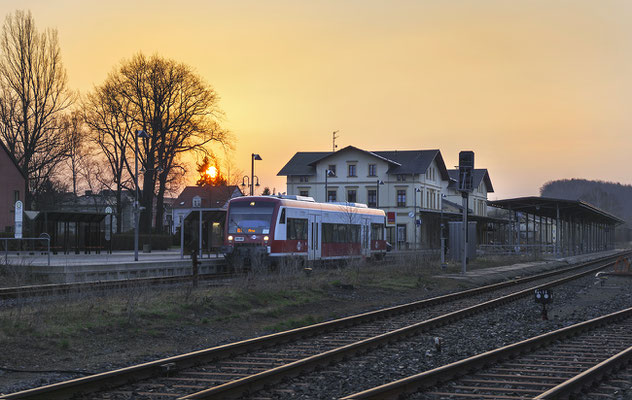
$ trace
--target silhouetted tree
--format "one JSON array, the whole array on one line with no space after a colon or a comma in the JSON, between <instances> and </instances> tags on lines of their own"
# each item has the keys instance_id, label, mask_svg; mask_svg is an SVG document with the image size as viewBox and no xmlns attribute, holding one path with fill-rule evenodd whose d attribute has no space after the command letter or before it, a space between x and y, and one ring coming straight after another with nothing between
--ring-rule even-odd
<instances>
[{"instance_id":1,"label":"silhouetted tree","mask_svg":"<svg viewBox=\"0 0 632 400\"><path fill-rule=\"evenodd\" d=\"M133 131L135 123L131 109L134 105L122 97L118 89L110 83L106 83L100 86L95 87L93 91L87 95L82 106L84 121L89 130L90 141L96 145L100 151L100 158L104 160L105 172L95 175L103 185L115 193L115 212L117 224L116 232L121 232L123 203L122 196L124 189L134 189L132 176L127 169L128 157L134 157Z\"/></svg>"},{"instance_id":2,"label":"silhouetted tree","mask_svg":"<svg viewBox=\"0 0 632 400\"><path fill-rule=\"evenodd\" d=\"M207 152L205 146L211 143L219 143L228 147L230 142L228 133L220 127L218 121L222 114L218 107L218 97L214 90L187 65L155 55L150 58L139 53L130 60L123 61L120 67L110 74L104 85L114 89L122 104L121 111L127 114L125 119L133 125L133 131L140 129L148 133L149 137L139 141L140 159L144 169L141 204L146 209L141 215L140 225L143 233L151 230L154 199L156 197L156 226L160 231L162 226L164 195L174 173L181 174L180 154L192 151ZM127 157L126 167L129 174L133 176L133 157ZM129 143L133 144L134 136L128 137Z\"/></svg>"},{"instance_id":3,"label":"silhouetted tree","mask_svg":"<svg viewBox=\"0 0 632 400\"><path fill-rule=\"evenodd\" d=\"M15 156L21 168L27 177L25 192L26 209L31 208L33 195L37 193L44 182L49 182L55 169L67 154L67 144L61 121L61 114L72 103L73 98L67 89L67 78L62 63L56 30L49 29L41 33L36 29L34 20L30 12L18 11L6 17L0 39L0 137L8 148Z\"/></svg>"},{"instance_id":4,"label":"silhouetted tree","mask_svg":"<svg viewBox=\"0 0 632 400\"><path fill-rule=\"evenodd\" d=\"M206 185L213 186L227 185L227 181L222 174L219 167L216 162L211 162L211 159L207 156L205 156L202 161L203 162L197 164L197 171L200 175L200 177L195 185L202 186Z\"/></svg>"}]
</instances>

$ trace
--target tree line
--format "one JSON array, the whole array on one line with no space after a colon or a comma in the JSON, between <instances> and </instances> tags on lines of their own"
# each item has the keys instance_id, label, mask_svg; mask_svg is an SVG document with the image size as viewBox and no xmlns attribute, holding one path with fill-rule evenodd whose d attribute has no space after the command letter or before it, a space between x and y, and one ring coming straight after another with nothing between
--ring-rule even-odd
<instances>
[{"instance_id":1,"label":"tree line","mask_svg":"<svg viewBox=\"0 0 632 400\"><path fill-rule=\"evenodd\" d=\"M52 28L39 32L29 11L18 11L6 17L0 36L0 138L14 156L26 177L25 202L26 209L46 209L44 193L68 182L76 196L79 186L95 189L108 189L115 193L115 215L121 216L124 192L135 188L135 155L138 154L140 197L140 228L145 234L152 229L152 221L163 221L165 194L174 191L182 182L187 169L183 159L184 153L195 152L202 156L213 156L208 147L215 144L230 150L232 136L220 123L223 115L218 105L219 97L212 87L188 65L156 55L150 56L139 53L123 61L111 71L102 84L96 86L88 93L81 95L68 87L68 78L62 63L57 31ZM163 223L156 223L157 230L161 229ZM121 220L120 216L117 220L119 232Z\"/></svg>"},{"instance_id":2,"label":"tree line","mask_svg":"<svg viewBox=\"0 0 632 400\"><path fill-rule=\"evenodd\" d=\"M551 197L572 200L581 200L591 204L624 220L628 226L632 226L632 203L628 200L632 198L632 186L618 183L580 179L564 179L546 182L541 188L540 193L542 197Z\"/></svg>"}]
</instances>

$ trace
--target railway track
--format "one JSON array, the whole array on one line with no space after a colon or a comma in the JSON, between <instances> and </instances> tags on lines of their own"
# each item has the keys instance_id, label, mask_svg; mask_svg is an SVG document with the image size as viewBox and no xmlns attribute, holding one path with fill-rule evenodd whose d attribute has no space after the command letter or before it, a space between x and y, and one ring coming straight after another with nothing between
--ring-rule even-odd
<instances>
[{"instance_id":1,"label":"railway track","mask_svg":"<svg viewBox=\"0 0 632 400\"><path fill-rule=\"evenodd\" d=\"M91 392L86 399L167 398L199 399L206 398L236 398L287 377L358 354L385 344L405 338L532 294L534 287L552 287L593 273L611 265L616 256L561 270L466 291L323 323L170 358L8 395L0 398L5 399L43 399L66 398L79 392ZM115 388L99 393L94 392L105 388Z\"/></svg>"},{"instance_id":2,"label":"railway track","mask_svg":"<svg viewBox=\"0 0 632 400\"><path fill-rule=\"evenodd\" d=\"M624 310L577 324L475 356L378 387L348 396L343 400L360 399L395 399L418 393L414 398L427 400L434 399L526 399L542 400L561 399L580 394L584 389L589 389L583 398L609 398L596 391L590 391L590 387L612 372L628 364L632 359L632 307ZM614 389L609 384L606 389ZM620 384L621 379L614 379Z\"/></svg>"},{"instance_id":3,"label":"railway track","mask_svg":"<svg viewBox=\"0 0 632 400\"><path fill-rule=\"evenodd\" d=\"M48 296L89 291L110 290L120 289L132 287L164 285L192 282L192 275L185 276L174 276L158 277L138 278L119 280L86 282L59 284L52 284L32 285L0 288L0 300L23 298L31 298L43 296ZM236 274L223 272L214 274L202 274L198 275L199 281L206 281L226 279L236 276Z\"/></svg>"}]
</instances>

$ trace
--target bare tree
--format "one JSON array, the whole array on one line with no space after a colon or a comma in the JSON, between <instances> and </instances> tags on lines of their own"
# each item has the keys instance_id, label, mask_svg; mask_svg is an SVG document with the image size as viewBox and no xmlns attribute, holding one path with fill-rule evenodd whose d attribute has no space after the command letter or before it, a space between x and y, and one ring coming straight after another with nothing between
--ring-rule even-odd
<instances>
[{"instance_id":1,"label":"bare tree","mask_svg":"<svg viewBox=\"0 0 632 400\"><path fill-rule=\"evenodd\" d=\"M0 40L0 136L4 143L15 156L27 179L25 194L26 207L31 208L33 194L37 193L44 182L49 181L55 169L67 154L67 145L60 121L61 113L73 102L73 97L67 88L67 77L61 61L61 57L56 30L48 29L42 33L37 31L31 12L18 11L6 17Z\"/></svg>"},{"instance_id":2,"label":"bare tree","mask_svg":"<svg viewBox=\"0 0 632 400\"><path fill-rule=\"evenodd\" d=\"M72 190L74 195L77 196L78 190L78 180L85 169L88 156L87 139L86 133L83 130L83 121L79 111L75 110L70 113L62 117L62 129L65 134L67 143L67 152L65 161L65 165L72 178Z\"/></svg>"},{"instance_id":3,"label":"bare tree","mask_svg":"<svg viewBox=\"0 0 632 400\"><path fill-rule=\"evenodd\" d=\"M134 150L131 143L133 137L134 121L130 110L131 104L121 96L117 87L107 83L94 89L91 93L87 95L83 104L83 118L89 130L90 141L96 145L105 161L106 171L95 175L104 186L115 192L115 212L117 224L116 231L120 233L122 226L122 219L123 203L122 198L123 190L133 188L132 178L127 169L128 157L133 157Z\"/></svg>"},{"instance_id":4,"label":"bare tree","mask_svg":"<svg viewBox=\"0 0 632 400\"><path fill-rule=\"evenodd\" d=\"M162 230L164 196L172 175L181 173L180 154L192 151L206 152L206 146L214 142L229 146L229 134L219 126L218 121L222 114L218 107L218 96L212 88L187 65L155 55L149 58L139 53L128 61L124 61L119 69L110 75L106 84L117 88L124 103L130 105L127 111L137 129L143 129L150 137L140 140L140 156L144 171L141 205L145 207L145 212L141 214L140 224L142 232L149 232L152 225L152 215L154 198L156 198L156 228ZM131 163L127 163L128 171L132 173Z\"/></svg>"}]
</instances>

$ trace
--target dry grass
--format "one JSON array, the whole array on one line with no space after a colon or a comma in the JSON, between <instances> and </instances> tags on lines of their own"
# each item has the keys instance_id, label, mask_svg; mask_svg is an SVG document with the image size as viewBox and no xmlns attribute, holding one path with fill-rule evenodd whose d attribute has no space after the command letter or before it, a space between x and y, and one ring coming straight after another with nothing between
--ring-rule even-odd
<instances>
[{"instance_id":1,"label":"dry grass","mask_svg":"<svg viewBox=\"0 0 632 400\"><path fill-rule=\"evenodd\" d=\"M459 272L460 265L450 264L445 272L434 258L420 254L410 254L387 263L364 262L352 259L345 267L315 267L309 274L299 262L285 263L272 272L262 268L254 268L247 274L234 280L229 286L210 287L201 282L197 289L188 284L165 288L139 286L108 292L95 292L61 295L44 301L34 302L27 299L18 299L0 309L0 339L21 337L72 339L86 333L103 334L114 331L130 334L140 329L159 332L176 323L180 325L223 324L227 321L257 320L270 329L275 330L309 323L327 318L330 314L306 310L310 308L318 311L335 296L351 292L369 294L376 291L391 296L403 295L422 297L430 293L444 293L462 288L464 283L438 278L441 274ZM519 260L512 258L492 257L478 260L470 265L471 269L512 263ZM6 274L13 282L22 277Z\"/></svg>"}]
</instances>

